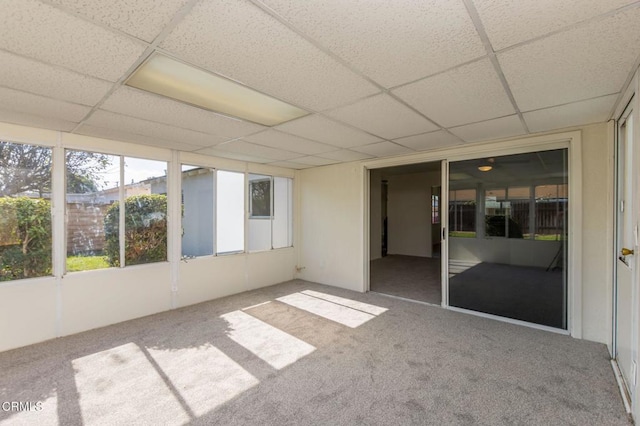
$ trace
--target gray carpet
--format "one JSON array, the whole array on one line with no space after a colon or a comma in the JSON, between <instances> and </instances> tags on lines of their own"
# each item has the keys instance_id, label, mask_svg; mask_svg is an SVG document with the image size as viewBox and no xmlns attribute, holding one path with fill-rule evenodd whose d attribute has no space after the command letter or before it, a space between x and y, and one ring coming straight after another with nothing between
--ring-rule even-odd
<instances>
[{"instance_id":1,"label":"gray carpet","mask_svg":"<svg viewBox=\"0 0 640 426\"><path fill-rule=\"evenodd\" d=\"M0 354L0 401L43 401L42 411L18 413L0 411L1 424L138 424L339 425L369 424L600 425L624 425L628 423L604 345L373 294L361 294L300 281L291 282L140 319ZM367 304L331 299L331 294ZM321 293L301 294L305 289Z\"/></svg>"},{"instance_id":2,"label":"gray carpet","mask_svg":"<svg viewBox=\"0 0 640 426\"><path fill-rule=\"evenodd\" d=\"M543 268L528 267L490 263L481 263L449 278L449 305L458 307L558 328L566 328L563 307L563 274L562 270L547 271Z\"/></svg>"},{"instance_id":3,"label":"gray carpet","mask_svg":"<svg viewBox=\"0 0 640 426\"><path fill-rule=\"evenodd\" d=\"M389 255L370 262L370 290L381 293L439 305L441 304L441 260L437 258L430 258L400 255Z\"/></svg>"}]
</instances>

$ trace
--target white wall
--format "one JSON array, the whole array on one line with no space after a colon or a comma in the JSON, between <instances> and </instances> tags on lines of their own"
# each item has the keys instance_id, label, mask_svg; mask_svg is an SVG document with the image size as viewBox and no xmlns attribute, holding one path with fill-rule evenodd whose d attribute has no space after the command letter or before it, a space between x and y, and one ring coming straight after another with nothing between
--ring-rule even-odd
<instances>
[{"instance_id":1,"label":"white wall","mask_svg":"<svg viewBox=\"0 0 640 426\"><path fill-rule=\"evenodd\" d=\"M364 222L363 205L362 163L350 163L300 171L301 200L300 217L304 239L301 248L301 265L306 268L300 276L305 279L349 289L363 291L363 271L364 257L362 241ZM582 128L583 203L582 210L583 219L582 298L583 317L582 322L583 338L604 343L610 343L611 335L612 251L611 243L613 226L611 197L613 185L612 141L607 132L607 125L603 123Z\"/></svg>"},{"instance_id":2,"label":"white wall","mask_svg":"<svg viewBox=\"0 0 640 426\"><path fill-rule=\"evenodd\" d=\"M582 129L583 155L583 226L582 230L583 246L583 268L582 272L583 292L583 335L585 339L606 343L611 343L612 324L613 262L613 225L614 151L612 129L608 132L606 124L587 126Z\"/></svg>"},{"instance_id":3,"label":"white wall","mask_svg":"<svg viewBox=\"0 0 640 426\"><path fill-rule=\"evenodd\" d=\"M439 185L440 177L440 172L431 172L427 173L417 173L388 176L388 254L393 254L426 257L432 257L431 195L431 187Z\"/></svg>"},{"instance_id":4,"label":"white wall","mask_svg":"<svg viewBox=\"0 0 640 426\"><path fill-rule=\"evenodd\" d=\"M359 163L348 163L303 170L298 175L298 186L300 203L298 216L301 223L301 229L298 236L299 256L298 267L303 268L298 276L302 279L358 291L364 291L363 282L364 267L363 238L364 187L363 168Z\"/></svg>"}]
</instances>

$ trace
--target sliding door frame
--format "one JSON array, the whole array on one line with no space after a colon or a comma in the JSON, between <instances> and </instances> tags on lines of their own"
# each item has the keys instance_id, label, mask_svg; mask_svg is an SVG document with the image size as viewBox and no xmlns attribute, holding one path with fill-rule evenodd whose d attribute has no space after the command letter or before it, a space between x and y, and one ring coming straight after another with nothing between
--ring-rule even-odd
<instances>
[{"instance_id":1,"label":"sliding door frame","mask_svg":"<svg viewBox=\"0 0 640 426\"><path fill-rule=\"evenodd\" d=\"M582 151L580 130L560 133L502 140L493 142L461 145L408 155L367 161L361 163L363 168L363 251L364 255L363 276L363 291L369 291L370 227L369 221L370 213L370 199L369 174L370 170L394 166L439 161L443 161L442 206L448 206L448 162L460 161L493 156L500 156L568 148L569 190L569 222L567 268L567 331L545 327L506 318L496 317L502 321L567 333L576 338L582 338L582 181ZM442 305L445 309L458 310L448 305L448 265L444 261L448 253L448 208L443 210L441 218L443 235L442 256L443 261L442 276L443 294Z\"/></svg>"}]
</instances>

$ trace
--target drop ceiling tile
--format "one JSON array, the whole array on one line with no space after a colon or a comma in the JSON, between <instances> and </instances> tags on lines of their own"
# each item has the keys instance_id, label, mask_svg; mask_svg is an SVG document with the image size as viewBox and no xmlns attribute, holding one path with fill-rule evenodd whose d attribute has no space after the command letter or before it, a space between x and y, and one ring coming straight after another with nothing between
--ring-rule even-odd
<instances>
[{"instance_id":1,"label":"drop ceiling tile","mask_svg":"<svg viewBox=\"0 0 640 426\"><path fill-rule=\"evenodd\" d=\"M153 0L149 1L131 0L114 0L106 1L84 0L48 0L50 3L61 6L65 9L91 20L101 23L129 34L146 41L151 42L171 20L173 16L188 0Z\"/></svg>"},{"instance_id":2,"label":"drop ceiling tile","mask_svg":"<svg viewBox=\"0 0 640 426\"><path fill-rule=\"evenodd\" d=\"M519 118L517 115L510 116L462 126L449 129L448 130L465 141L472 142L505 138L524 134L525 131Z\"/></svg>"},{"instance_id":3,"label":"drop ceiling tile","mask_svg":"<svg viewBox=\"0 0 640 426\"><path fill-rule=\"evenodd\" d=\"M312 141L307 139L270 129L269 130L243 138L246 141L261 145L284 150L294 152L301 154L312 155L335 150L335 147L328 145Z\"/></svg>"},{"instance_id":4,"label":"drop ceiling tile","mask_svg":"<svg viewBox=\"0 0 640 426\"><path fill-rule=\"evenodd\" d=\"M602 97L555 107L524 113L523 116L531 132L539 132L568 127L587 124L607 121L618 96L619 95L616 94Z\"/></svg>"},{"instance_id":5,"label":"drop ceiling tile","mask_svg":"<svg viewBox=\"0 0 640 426\"><path fill-rule=\"evenodd\" d=\"M295 163L316 166L321 166L333 164L337 163L339 161L319 157L311 156L307 156L303 157L299 157L291 160Z\"/></svg>"},{"instance_id":6,"label":"drop ceiling tile","mask_svg":"<svg viewBox=\"0 0 640 426\"><path fill-rule=\"evenodd\" d=\"M535 38L616 9L631 3L637 0L591 0L569 1L547 0L521 0L515 1L493 0L473 0L479 15L494 49L499 50L518 43Z\"/></svg>"},{"instance_id":7,"label":"drop ceiling tile","mask_svg":"<svg viewBox=\"0 0 640 426\"><path fill-rule=\"evenodd\" d=\"M382 142L376 143L359 147L352 148L352 150L360 152L371 155L377 157L383 157L404 154L410 153L415 151L410 149L396 144L388 141L384 141Z\"/></svg>"},{"instance_id":8,"label":"drop ceiling tile","mask_svg":"<svg viewBox=\"0 0 640 426\"><path fill-rule=\"evenodd\" d=\"M380 141L381 139L319 115L315 114L285 123L276 127L278 130L327 144L337 147L346 148L363 145Z\"/></svg>"},{"instance_id":9,"label":"drop ceiling tile","mask_svg":"<svg viewBox=\"0 0 640 426\"><path fill-rule=\"evenodd\" d=\"M111 87L112 83L70 71L63 68L47 64L0 50L0 85L49 97L81 104L93 106L101 100Z\"/></svg>"},{"instance_id":10,"label":"drop ceiling tile","mask_svg":"<svg viewBox=\"0 0 640 426\"><path fill-rule=\"evenodd\" d=\"M76 123L50 117L44 117L0 108L0 122L22 125L52 130L70 131L78 124Z\"/></svg>"},{"instance_id":11,"label":"drop ceiling tile","mask_svg":"<svg viewBox=\"0 0 640 426\"><path fill-rule=\"evenodd\" d=\"M417 151L421 151L456 145L463 143L459 138L443 130L412 136L404 138L396 139L393 141L401 145Z\"/></svg>"},{"instance_id":12,"label":"drop ceiling tile","mask_svg":"<svg viewBox=\"0 0 640 426\"><path fill-rule=\"evenodd\" d=\"M241 140L235 140L216 146L217 150L253 156L274 161L283 160L290 160L294 158L300 157L300 154L278 149L268 147L251 143Z\"/></svg>"},{"instance_id":13,"label":"drop ceiling tile","mask_svg":"<svg viewBox=\"0 0 640 426\"><path fill-rule=\"evenodd\" d=\"M99 127L117 129L127 132L140 135L154 137L161 139L176 141L192 145L197 145L201 147L208 146L213 146L228 140L218 136L197 132L190 130L118 114L102 110L97 110L84 123Z\"/></svg>"},{"instance_id":14,"label":"drop ceiling tile","mask_svg":"<svg viewBox=\"0 0 640 426\"><path fill-rule=\"evenodd\" d=\"M89 112L91 108L87 106L57 100L16 90L0 87L0 108L8 110L63 120L71 122L80 122Z\"/></svg>"},{"instance_id":15,"label":"drop ceiling tile","mask_svg":"<svg viewBox=\"0 0 640 426\"><path fill-rule=\"evenodd\" d=\"M221 158L225 158L239 161L243 161L256 163L260 163L262 164L271 162L274 160L270 159L246 154L244 154L221 150L214 147L215 148L206 148L198 150L197 153Z\"/></svg>"},{"instance_id":16,"label":"drop ceiling tile","mask_svg":"<svg viewBox=\"0 0 640 426\"><path fill-rule=\"evenodd\" d=\"M160 96L123 86L108 98L101 107L103 109L148 120L190 129L195 131L217 135L224 137L234 138L257 132L265 128L264 126L221 115Z\"/></svg>"},{"instance_id":17,"label":"drop ceiling tile","mask_svg":"<svg viewBox=\"0 0 640 426\"><path fill-rule=\"evenodd\" d=\"M279 161L277 162L273 162L269 164L271 165L286 168L299 170L314 167L314 166L306 164L301 164L288 161Z\"/></svg>"},{"instance_id":18,"label":"drop ceiling tile","mask_svg":"<svg viewBox=\"0 0 640 426\"><path fill-rule=\"evenodd\" d=\"M620 91L636 59L640 53L640 8L635 8L598 21L527 44L499 54L498 58L516 101L522 111L528 111L606 95Z\"/></svg>"},{"instance_id":19,"label":"drop ceiling tile","mask_svg":"<svg viewBox=\"0 0 640 426\"><path fill-rule=\"evenodd\" d=\"M118 80L140 56L146 48L145 44L115 33L66 13L54 7L33 0L5 1L0 9L0 48L25 56L68 68L77 72L112 81Z\"/></svg>"},{"instance_id":20,"label":"drop ceiling tile","mask_svg":"<svg viewBox=\"0 0 640 426\"><path fill-rule=\"evenodd\" d=\"M437 130L438 127L415 112L386 94L381 94L357 102L353 104L330 111L327 115L386 139L392 139Z\"/></svg>"},{"instance_id":21,"label":"drop ceiling tile","mask_svg":"<svg viewBox=\"0 0 640 426\"><path fill-rule=\"evenodd\" d=\"M201 146L188 144L182 142L169 140L136 134L112 128L105 128L84 124L82 124L73 132L78 134L112 140L127 142L164 148L174 149L184 151L191 151L202 148Z\"/></svg>"},{"instance_id":22,"label":"drop ceiling tile","mask_svg":"<svg viewBox=\"0 0 640 426\"><path fill-rule=\"evenodd\" d=\"M248 1L220 0L219 1L199 2L194 8L177 26L162 43L162 47L181 58L241 82L276 97L313 110L326 110L378 92L377 88L345 67Z\"/></svg>"},{"instance_id":23,"label":"drop ceiling tile","mask_svg":"<svg viewBox=\"0 0 640 426\"><path fill-rule=\"evenodd\" d=\"M494 118L516 113L492 64L489 59L484 59L394 90L393 93L442 126L450 127Z\"/></svg>"},{"instance_id":24,"label":"drop ceiling tile","mask_svg":"<svg viewBox=\"0 0 640 426\"><path fill-rule=\"evenodd\" d=\"M418 2L414 0L401 0L372 2L368 0L345 1L337 0L320 2L281 0L265 0L264 2L298 28L383 86L391 87L427 76L486 54L485 50L462 1L427 0Z\"/></svg>"},{"instance_id":25,"label":"drop ceiling tile","mask_svg":"<svg viewBox=\"0 0 640 426\"><path fill-rule=\"evenodd\" d=\"M366 159L373 158L373 156L368 154L357 152L350 150L345 149L343 150L336 151L320 154L321 157L340 161L342 162L346 162L362 160Z\"/></svg>"}]
</instances>

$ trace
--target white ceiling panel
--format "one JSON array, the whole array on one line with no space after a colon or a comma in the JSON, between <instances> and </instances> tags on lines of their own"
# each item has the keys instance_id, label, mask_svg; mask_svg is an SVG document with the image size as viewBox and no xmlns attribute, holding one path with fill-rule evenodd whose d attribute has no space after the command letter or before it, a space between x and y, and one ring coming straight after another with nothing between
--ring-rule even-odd
<instances>
[{"instance_id":1,"label":"white ceiling panel","mask_svg":"<svg viewBox=\"0 0 640 426\"><path fill-rule=\"evenodd\" d=\"M276 149L239 140L229 142L216 146L217 150L230 152L262 158L274 161L283 160L289 160L300 157L300 154L288 151Z\"/></svg>"},{"instance_id":2,"label":"white ceiling panel","mask_svg":"<svg viewBox=\"0 0 640 426\"><path fill-rule=\"evenodd\" d=\"M522 111L538 109L619 92L640 52L640 8L636 8L623 13L536 41L499 54L498 58L518 105Z\"/></svg>"},{"instance_id":3,"label":"white ceiling panel","mask_svg":"<svg viewBox=\"0 0 640 426\"><path fill-rule=\"evenodd\" d=\"M421 151L456 145L463 143L459 138L443 130L412 136L404 138L396 139L393 141L401 145L417 151Z\"/></svg>"},{"instance_id":4,"label":"white ceiling panel","mask_svg":"<svg viewBox=\"0 0 640 426\"><path fill-rule=\"evenodd\" d=\"M462 126L448 129L454 134L467 142L472 142L504 138L525 134L525 131L519 118L517 115L510 116Z\"/></svg>"},{"instance_id":5,"label":"white ceiling panel","mask_svg":"<svg viewBox=\"0 0 640 426\"><path fill-rule=\"evenodd\" d=\"M292 162L296 163L301 164L316 166L321 166L338 163L340 161L324 158L313 156L304 156L306 157L301 157L293 159Z\"/></svg>"},{"instance_id":6,"label":"white ceiling panel","mask_svg":"<svg viewBox=\"0 0 640 426\"><path fill-rule=\"evenodd\" d=\"M119 35L48 5L33 0L5 1L0 8L0 48L25 56L34 58L45 62L62 66L78 72L111 81L117 81L143 52L146 45L125 36Z\"/></svg>"},{"instance_id":7,"label":"white ceiling panel","mask_svg":"<svg viewBox=\"0 0 640 426\"><path fill-rule=\"evenodd\" d=\"M385 87L391 87L427 76L484 55L485 50L462 1L427 0L418 2L411 0L380 1L360 0L351 1L335 0L316 2L293 0L262 0L302 31Z\"/></svg>"},{"instance_id":8,"label":"white ceiling panel","mask_svg":"<svg viewBox=\"0 0 640 426\"><path fill-rule=\"evenodd\" d=\"M0 108L13 111L36 115L43 117L48 117L73 122L79 122L90 112L91 108L87 106L66 102L11 89L0 87Z\"/></svg>"},{"instance_id":9,"label":"white ceiling panel","mask_svg":"<svg viewBox=\"0 0 640 426\"><path fill-rule=\"evenodd\" d=\"M328 145L312 141L311 140L270 129L269 130L243 138L246 141L261 145L298 153L302 154L311 155L335 150L335 147Z\"/></svg>"},{"instance_id":10,"label":"white ceiling panel","mask_svg":"<svg viewBox=\"0 0 640 426\"><path fill-rule=\"evenodd\" d=\"M345 149L343 150L335 151L324 153L320 155L322 158L326 158L336 160L343 162L346 162L362 160L370 158L373 158L373 156L365 153L357 152L350 150Z\"/></svg>"},{"instance_id":11,"label":"white ceiling panel","mask_svg":"<svg viewBox=\"0 0 640 426\"><path fill-rule=\"evenodd\" d=\"M84 0L48 0L50 3L61 6L65 9L91 20L104 24L146 41L151 42L170 21L173 16L188 0L149 0L145 1L135 0L112 0L106 1Z\"/></svg>"},{"instance_id":12,"label":"white ceiling panel","mask_svg":"<svg viewBox=\"0 0 640 426\"><path fill-rule=\"evenodd\" d=\"M286 168L293 169L297 169L297 170L310 168L315 166L291 162L289 161L276 161L278 162L273 162L269 164L271 165Z\"/></svg>"},{"instance_id":13,"label":"white ceiling panel","mask_svg":"<svg viewBox=\"0 0 640 426\"><path fill-rule=\"evenodd\" d=\"M541 0L519 0L515 1L493 0L473 0L494 50L499 50L518 43L535 38L616 9L631 3L637 0L581 0L577 1Z\"/></svg>"},{"instance_id":14,"label":"white ceiling panel","mask_svg":"<svg viewBox=\"0 0 640 426\"><path fill-rule=\"evenodd\" d=\"M106 128L93 126L91 125L83 124L78 127L74 133L101 138L154 146L185 151L191 151L202 148L201 146L188 144L180 142L131 133L114 128Z\"/></svg>"},{"instance_id":15,"label":"white ceiling panel","mask_svg":"<svg viewBox=\"0 0 640 426\"><path fill-rule=\"evenodd\" d=\"M377 92L377 88L352 72L249 2L234 0L199 2L191 12L162 43L162 47L184 59L244 83L264 92L304 107L316 110L325 110Z\"/></svg>"},{"instance_id":16,"label":"white ceiling panel","mask_svg":"<svg viewBox=\"0 0 640 426\"><path fill-rule=\"evenodd\" d=\"M438 127L415 112L386 94L381 94L357 102L353 104L330 111L327 115L386 139L392 139L436 130Z\"/></svg>"},{"instance_id":17,"label":"white ceiling panel","mask_svg":"<svg viewBox=\"0 0 640 426\"><path fill-rule=\"evenodd\" d=\"M245 122L241 120L228 117L166 98L123 86L108 98L102 106L103 109L148 120L191 129L197 131L231 138L238 137L257 132L266 128L257 124Z\"/></svg>"},{"instance_id":18,"label":"white ceiling panel","mask_svg":"<svg viewBox=\"0 0 640 426\"><path fill-rule=\"evenodd\" d=\"M245 161L257 163L268 163L274 161L271 159L265 158L252 155L220 150L221 149L213 148L206 148L198 150L197 153L200 154L207 155L224 158L240 161Z\"/></svg>"},{"instance_id":19,"label":"white ceiling panel","mask_svg":"<svg viewBox=\"0 0 640 426\"><path fill-rule=\"evenodd\" d=\"M47 64L0 50L0 85L49 97L81 104L93 106L102 99L111 87L112 83L70 71L63 68Z\"/></svg>"},{"instance_id":20,"label":"white ceiling panel","mask_svg":"<svg viewBox=\"0 0 640 426\"><path fill-rule=\"evenodd\" d=\"M591 123L603 122L607 121L618 96L619 95L616 94L602 97L574 103L540 110L530 112L522 114L531 132L540 132Z\"/></svg>"},{"instance_id":21,"label":"white ceiling panel","mask_svg":"<svg viewBox=\"0 0 640 426\"><path fill-rule=\"evenodd\" d=\"M335 146L335 147L348 148L354 146L359 146L381 141L381 139L319 115L314 114L285 123L276 127L276 129L292 134Z\"/></svg>"},{"instance_id":22,"label":"white ceiling panel","mask_svg":"<svg viewBox=\"0 0 640 426\"><path fill-rule=\"evenodd\" d=\"M388 141L381 142L359 147L352 148L352 150L360 152L371 155L377 157L383 157L410 153L415 151L410 149L396 144Z\"/></svg>"},{"instance_id":23,"label":"white ceiling panel","mask_svg":"<svg viewBox=\"0 0 640 426\"><path fill-rule=\"evenodd\" d=\"M513 114L515 111L494 68L489 59L484 59L394 90L393 93L442 126L449 127L470 123Z\"/></svg>"},{"instance_id":24,"label":"white ceiling panel","mask_svg":"<svg viewBox=\"0 0 640 426\"><path fill-rule=\"evenodd\" d=\"M50 117L44 117L0 108L0 122L3 122L52 130L70 131L78 124L76 123Z\"/></svg>"},{"instance_id":25,"label":"white ceiling panel","mask_svg":"<svg viewBox=\"0 0 640 426\"><path fill-rule=\"evenodd\" d=\"M90 118L85 121L85 123L93 126L118 129L130 133L170 140L188 144L208 147L216 145L227 140L218 136L207 134L186 129L118 114L102 110L98 110L92 114Z\"/></svg>"}]
</instances>

